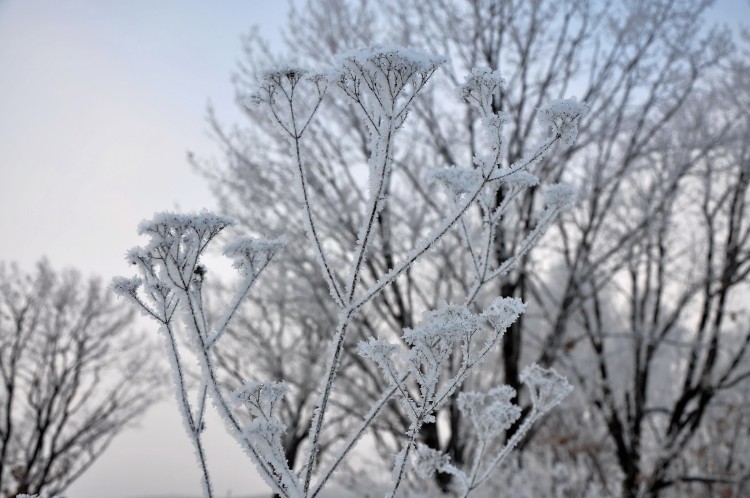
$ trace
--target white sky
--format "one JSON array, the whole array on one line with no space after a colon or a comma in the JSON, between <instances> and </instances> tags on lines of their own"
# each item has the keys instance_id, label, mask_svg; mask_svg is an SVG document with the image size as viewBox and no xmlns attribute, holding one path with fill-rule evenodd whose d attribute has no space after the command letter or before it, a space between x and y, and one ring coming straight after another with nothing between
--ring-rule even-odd
<instances>
[{"instance_id":1,"label":"white sky","mask_svg":"<svg viewBox=\"0 0 750 498\"><path fill-rule=\"evenodd\" d=\"M126 249L138 243L135 231L138 222L164 209L198 210L215 206L205 182L192 171L185 158L188 149L207 156L215 150L205 133L204 111L209 97L225 122L236 120L230 76L240 52L239 37L255 24L276 44L287 6L287 0L0 0L0 232L2 238L0 260L16 260L28 269L44 254L55 267L71 266L108 278L127 270L123 258ZM199 478L191 450L171 398L150 411L137 429L127 431L69 491L70 498L121 498L167 494L182 496L200 494ZM218 496L236 496L265 489L246 460L224 434L219 420L209 419L207 449ZM730 24L748 17L748 2L741 0L722 0L713 16Z\"/></svg>"}]
</instances>

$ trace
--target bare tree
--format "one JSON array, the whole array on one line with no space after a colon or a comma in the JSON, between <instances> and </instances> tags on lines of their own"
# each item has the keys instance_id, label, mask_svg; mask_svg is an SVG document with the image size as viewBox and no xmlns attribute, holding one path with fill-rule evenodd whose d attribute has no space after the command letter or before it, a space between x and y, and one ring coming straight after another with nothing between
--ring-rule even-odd
<instances>
[{"instance_id":1,"label":"bare tree","mask_svg":"<svg viewBox=\"0 0 750 498\"><path fill-rule=\"evenodd\" d=\"M665 308L682 317L678 309L694 310L699 294L695 282L681 281L671 267L659 281L654 253L681 254L687 246L673 237L660 242L659 235L699 219L676 206L687 202L686 192L697 188L726 209L729 192L697 181L709 169L707 163L727 148L727 127L715 123L712 129L677 126L689 117L684 105L705 96L732 50L727 34L702 26L708 0L670 0L647 2L545 1L489 1L381 2L330 0L312 3L291 12L286 37L288 51L298 60L311 64L328 63L336 52L377 42L413 44L448 56L453 64L414 107L408 146L395 150L393 159L400 166L387 187L387 195L403 199L379 213L374 252L362 277L367 279L386 271L444 210L451 200L422 182L431 168L471 162L480 144L479 118L473 110L449 103L464 71L477 65L500 71L510 84L493 98L493 109L511 115L504 153L506 164L513 164L535 139L533 128L542 103L572 91L592 106L592 117L582 123L578 142L564 154L539 164L540 177L570 181L580 187L583 210L561 221L551 249L538 251L487 286L481 259L486 253L499 263L516 253L533 223L540 201L538 188L526 189L492 231L485 231L481 212L466 220L419 267L388 288L373 304L377 311L360 315L356 330L364 334L394 335L416 322L422 310L476 291L478 304L495 295L513 295L543 307L541 313L525 315L512 326L504 341L497 368L484 370L469 383L488 386L499 379L518 388L520 365L530 360L571 369L599 364L597 349L578 347L590 334L585 318L597 302L612 312L597 332L608 337L615 325L622 329L624 308L611 310L619 298L634 303L657 301L662 311L641 316L662 321ZM228 132L212 115L210 120L226 158L224 169L195 161L212 180L225 211L238 217L244 226L276 235L283 228L301 238L307 228L288 192L292 173L283 160L288 145L281 135L259 124L264 122L244 96L257 68L273 58L253 35L246 45L246 58L236 78L238 102L249 118L248 126ZM316 149L309 165L318 180L310 185L322 244L330 249L332 267L345 264L343 247L355 241L366 188L358 175L368 158L367 128L345 102L334 102L321 112L327 126L307 130ZM621 448L629 428L652 423L641 414L632 415L635 400L622 397L608 408L620 425L597 419L585 430L566 426L569 455L580 449L600 470L591 475L610 491L652 486L655 494L678 482L647 471L636 461L652 459L659 447L638 440L658 436L637 430L629 451ZM307 295L327 296L325 281L315 275L315 254L287 252L288 271L297 276L277 292L261 296L266 309L288 309ZM440 414L447 424L422 427L423 442L447 452L460 465L474 450L465 433L467 424L453 399ZM656 381L663 382L662 370L681 360L679 355L642 358L654 344L643 340L640 362L627 364L617 371L632 379L640 369L639 387L658 393ZM577 378L587 394L563 421L581 421L581 414L601 411L601 386L608 382L600 368L589 368ZM379 392L377 377L364 365L351 365L359 372L340 405L342 413L355 413L360 396ZM335 319L335 309L329 314L286 315L296 329L326 330ZM392 452L387 435L405 416L397 405L380 423L379 440ZM721 237L715 228L733 218L719 208L711 228L703 226L708 241ZM725 271L740 279L731 289L742 287L746 276L735 263L711 273L713 281ZM604 290L629 273L638 285L626 291ZM678 445L664 464L668 468L693 450ZM710 322L719 298L712 283L706 319ZM303 387L296 416L311 416ZM486 211L502 205L508 198L508 189L501 189ZM700 390L689 389L682 411L700 399ZM633 320L627 333L640 332L644 324ZM734 371L745 369L747 359L740 354ZM708 412L720 398L710 396L705 401ZM692 386L700 376L695 369L685 386ZM723 169L724 188L731 188L739 177L729 182ZM704 426L684 426L693 435ZM256 321L252 330L270 330ZM647 475L662 484L645 484ZM712 251L713 264L718 265L719 253ZM541 428L540 439L553 440ZM441 477L445 490L450 476ZM745 190L733 194L744 200Z\"/></svg>"},{"instance_id":2,"label":"bare tree","mask_svg":"<svg viewBox=\"0 0 750 498\"><path fill-rule=\"evenodd\" d=\"M84 280L74 271L56 272L45 262L40 262L33 274L24 273L15 266L0 265L0 404L0 496L14 497L18 494L55 494L63 491L95 462L114 438L157 399L156 379L150 366L150 355L142 338L132 333L133 314L114 303L109 290L96 279Z\"/></svg>"},{"instance_id":3,"label":"bare tree","mask_svg":"<svg viewBox=\"0 0 750 498\"><path fill-rule=\"evenodd\" d=\"M737 79L746 76L746 69L738 67L727 73L730 88L718 85L678 113L681 118L655 137L655 146L635 177L627 178L629 184L609 214L602 214L604 224L612 227L643 226L640 237L615 251L594 244L575 270L569 263L576 259L566 250L563 266L582 297L582 306L575 311L576 333L569 336L567 361L587 390L592 408L598 413L609 436L621 471L623 496L659 496L663 490L679 484L679 496L686 496L689 482L738 487L746 478L748 461L740 440L711 442L728 450L722 466L708 465L708 454L696 451L705 433L718 434L722 424L731 424L732 412L744 410L741 395L750 377L750 331L745 323L746 309L744 303L750 290L750 238L748 122L747 107L736 104L746 93ZM586 223L572 223L562 229L568 239L581 236L577 230ZM612 253L615 263L608 267L589 263Z\"/></svg>"}]
</instances>

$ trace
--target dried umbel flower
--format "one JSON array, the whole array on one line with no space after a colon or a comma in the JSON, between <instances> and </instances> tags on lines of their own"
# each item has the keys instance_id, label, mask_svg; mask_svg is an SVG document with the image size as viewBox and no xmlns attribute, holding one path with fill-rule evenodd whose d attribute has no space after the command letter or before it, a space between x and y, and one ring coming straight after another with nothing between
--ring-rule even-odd
<instances>
[{"instance_id":1,"label":"dried umbel flower","mask_svg":"<svg viewBox=\"0 0 750 498\"><path fill-rule=\"evenodd\" d=\"M568 380L553 369L545 369L536 364L532 364L521 371L520 380L527 385L529 389L533 406L541 412L546 412L556 406L568 395L572 392L573 387Z\"/></svg>"}]
</instances>

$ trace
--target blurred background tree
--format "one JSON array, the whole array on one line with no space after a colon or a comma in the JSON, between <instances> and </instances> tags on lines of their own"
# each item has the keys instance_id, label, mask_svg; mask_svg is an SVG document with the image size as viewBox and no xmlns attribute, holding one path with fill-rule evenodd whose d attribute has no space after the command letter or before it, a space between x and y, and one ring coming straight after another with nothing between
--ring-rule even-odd
<instances>
[{"instance_id":1,"label":"blurred background tree","mask_svg":"<svg viewBox=\"0 0 750 498\"><path fill-rule=\"evenodd\" d=\"M55 271L43 260L32 273L25 273L14 265L0 264L0 497L14 497L20 493L53 495L62 492L94 463L118 434L141 415L160 395L159 380L154 371L151 353L146 342L133 329L133 316L124 303L116 303L111 291L97 279L83 279L75 270Z\"/></svg>"}]
</instances>

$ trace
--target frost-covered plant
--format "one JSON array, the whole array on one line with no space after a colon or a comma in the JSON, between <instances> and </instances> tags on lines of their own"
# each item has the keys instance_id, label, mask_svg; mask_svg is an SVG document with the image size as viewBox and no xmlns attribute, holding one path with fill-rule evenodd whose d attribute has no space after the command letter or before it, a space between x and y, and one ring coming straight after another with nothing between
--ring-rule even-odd
<instances>
[{"instance_id":1,"label":"frost-covered plant","mask_svg":"<svg viewBox=\"0 0 750 498\"><path fill-rule=\"evenodd\" d=\"M41 495L33 494L35 495L23 494L19 494L15 497L18 498L43 498L39 496ZM62 495L55 495L51 498L66 498Z\"/></svg>"},{"instance_id":2,"label":"frost-covered plant","mask_svg":"<svg viewBox=\"0 0 750 498\"><path fill-rule=\"evenodd\" d=\"M476 68L459 90L459 98L478 106L487 144L487 153L475 157L472 165L439 170L433 177L447 185L452 206L441 222L377 280L360 289L361 275L380 213L385 203L395 141L416 97L445 59L408 49L376 47L337 56L336 67L322 74L287 65L263 73L251 99L288 138L309 238L330 293L339 310L338 324L331 333L328 353L309 430L308 445L301 469L291 469L285 457L281 440L286 426L276 413L286 391L284 383L248 381L232 394L221 392L212 351L263 270L281 250L282 241L241 240L230 244L224 254L234 258L241 277L236 293L219 318L211 324L204 307L202 282L206 271L199 258L217 235L232 224L230 219L207 213L195 215L160 214L139 228L150 240L145 247L132 250L127 257L140 271L140 277L115 279L114 290L134 301L149 316L161 324L172 363L178 401L202 471L205 496L213 495L201 439L206 398L210 397L231 432L255 464L267 484L282 497L316 497L390 400L399 399L408 417L401 451L396 455L389 496L395 496L411 468L422 477L438 469L458 476L464 497L481 484L537 420L569 393L570 385L556 373L533 365L522 375L531 392L532 408L516 432L497 452L492 443L520 417L520 408L510 401L515 394L509 387L497 387L486 393L463 393L459 398L461 406L474 423L479 442L472 468L466 473L450 464L448 457L416 443L421 426L435 420L437 410L459 389L468 375L500 341L507 328L525 311L525 304L514 298L497 298L479 314L470 309L482 285L505 272L530 249L559 212L574 202L575 190L562 185L547 186L544 211L516 254L495 268L489 250L495 227L512 201L522 190L540 183L533 171L559 141L570 145L575 138L578 120L588 108L574 100L557 101L539 111L552 133L519 162L503 165L503 125L509 118L492 110L493 97L505 83L496 72ZM463 303L446 305L424 313L424 322L404 330L399 344L373 338L360 344L358 353L378 364L389 386L325 464L320 463L321 438L348 332L354 327L357 313L417 262L436 243L455 227L463 234L476 278ZM364 215L347 269L336 269L325 249L312 208L304 136L328 91L342 91L370 129L369 190ZM185 382L184 362L175 335L178 328L184 332L203 373L197 408L190 403ZM466 221L469 209L477 204L483 216L479 243L473 239ZM445 365L458 354L462 358L461 367L449 375ZM248 408L252 420L247 424L240 423L236 406ZM496 208L493 201L502 185L505 189L505 200Z\"/></svg>"}]
</instances>

